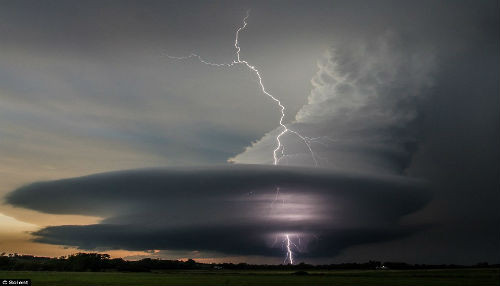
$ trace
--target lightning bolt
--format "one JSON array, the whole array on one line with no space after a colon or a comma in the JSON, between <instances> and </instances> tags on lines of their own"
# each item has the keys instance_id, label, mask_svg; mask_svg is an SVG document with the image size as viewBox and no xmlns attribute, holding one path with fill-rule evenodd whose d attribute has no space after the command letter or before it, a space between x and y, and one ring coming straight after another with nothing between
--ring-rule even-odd
<instances>
[{"instance_id":1,"label":"lightning bolt","mask_svg":"<svg viewBox=\"0 0 500 286\"><path fill-rule=\"evenodd\" d=\"M238 28L235 35L234 45L236 52L236 58L230 63L214 63L206 60L198 54L192 53L190 55L179 57L166 54L169 59L184 60L192 58L196 58L202 63L210 66L219 67L231 67L237 64L245 65L249 70L253 71L257 78L261 91L278 105L280 112L279 124L281 129L280 133L276 137L277 146L273 151L273 165L278 165L281 158L285 157L283 149L284 147L281 141L282 136L287 133L291 133L295 135L300 139L301 139L306 146L310 154L315 166L319 166L317 157L312 148L311 144L322 137L313 138L301 135L300 133L287 127L284 123L285 111L286 109L280 100L267 91L263 83L262 76L257 68L246 60L242 59L241 54L241 48L239 44L239 34L246 28L248 24L247 20L249 17L250 10L247 10L246 15L243 20L243 25ZM282 150L281 156L277 156L280 150Z\"/></svg>"},{"instance_id":2,"label":"lightning bolt","mask_svg":"<svg viewBox=\"0 0 500 286\"><path fill-rule=\"evenodd\" d=\"M234 63L238 63L246 65L247 67L255 73L258 78L259 85L263 93L269 97L278 104L281 114L279 121L279 125L281 126L282 130L276 138L277 144L276 148L273 151L273 165L277 165L279 160L277 154L278 151L282 148L282 144L280 139L282 135L290 131L283 122L285 115L285 108L282 104L280 100L275 97L267 91L262 81L262 78L258 69L254 66L250 64L245 60L242 60L240 56L241 49L239 45L239 33L246 28L247 24L247 20L249 16L249 11L248 9L246 15L243 20L243 24L236 32L235 42L234 45L236 49L236 53L237 57Z\"/></svg>"},{"instance_id":3,"label":"lightning bolt","mask_svg":"<svg viewBox=\"0 0 500 286\"><path fill-rule=\"evenodd\" d=\"M286 243L287 253L287 257L285 259L285 264L287 260L291 263L289 264L293 264L293 253L291 249L293 243L292 243L290 239L289 234L287 234L285 235L287 244Z\"/></svg>"},{"instance_id":4,"label":"lightning bolt","mask_svg":"<svg viewBox=\"0 0 500 286\"><path fill-rule=\"evenodd\" d=\"M198 60L203 64L215 67L231 67L237 64L240 64L245 66L255 74L258 80L258 83L263 94L267 96L276 103L280 111L280 115L279 124L281 129L280 133L276 136L276 146L273 152L273 165L278 165L281 159L285 158L285 148L281 141L281 138L284 134L289 133L296 135L306 146L316 167L320 165L311 145L314 142L318 142L322 137L313 138L305 136L294 130L290 129L284 124L284 120L286 108L277 97L268 92L264 85L262 77L258 69L247 61L241 57L241 48L239 44L239 35L248 25L247 20L249 17L250 10L246 10L246 15L243 19L243 25L238 28L235 35L234 45L236 52L236 57L231 63L213 63L206 60L197 54L193 53L187 56L177 57L166 54L167 58L178 60L184 60L194 58ZM290 238L289 234L285 234L286 248L287 254L286 252L285 264L287 260L293 265L293 253L292 249L295 245ZM278 199L280 191L279 187L276 187L276 195L275 200L271 203L271 208ZM281 149L281 155L277 155L279 154Z\"/></svg>"}]
</instances>

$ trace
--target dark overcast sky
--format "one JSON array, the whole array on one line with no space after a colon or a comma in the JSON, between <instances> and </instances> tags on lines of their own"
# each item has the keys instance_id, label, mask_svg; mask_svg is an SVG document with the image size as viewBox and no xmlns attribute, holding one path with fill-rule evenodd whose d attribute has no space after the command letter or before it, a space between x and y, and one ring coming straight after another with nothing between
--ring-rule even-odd
<instances>
[{"instance_id":1,"label":"dark overcast sky","mask_svg":"<svg viewBox=\"0 0 500 286\"><path fill-rule=\"evenodd\" d=\"M303 250L299 257L321 261L397 260L421 263L468 263L500 261L499 163L500 129L500 77L499 1L0 1L0 195L5 199L0 224L28 222L37 225L36 240L44 243L91 249L163 250L182 251L199 250L215 256L250 255L281 257L264 239L246 240L239 236L231 237L236 244L219 244L221 237L214 236L204 244L178 242L214 230L260 236L282 231L323 233L324 240L309 239L310 251ZM320 165L316 168L306 145L290 133L282 137L286 155L279 164L302 167L269 169L278 132L279 110L260 90L254 74L241 65L229 68L206 67L195 59L174 60L167 57L195 53L212 62L231 62L235 57L234 36L249 8L248 28L240 33L241 56L259 69L266 88L286 106L285 123L305 136L322 138L311 145ZM151 179L139 178L131 188L124 187L121 200L104 191L128 178L128 173L101 174L105 180L97 188L75 188L72 181L55 181L80 204L45 200L48 189L39 184L17 189L33 182L68 178L109 171L155 167L168 167L128 172ZM213 175L216 183L196 190L195 195L217 193L221 210L234 210L241 202L233 196L258 191L260 196L246 201L240 215L229 221L207 206L181 201L186 195L172 190L195 188L189 184ZM143 230L145 216L172 216L149 200L136 204L130 198L143 197L143 186L162 202L172 198L199 216L177 218ZM275 186L287 184L290 198L311 198L280 212L277 220L262 222L261 214L251 217L245 212L262 211L262 201L272 200ZM93 231L114 232L122 239L126 220L135 220L133 239L97 240L93 246L80 240ZM306 212L317 203L321 219L291 223L283 230L280 216L287 212ZM343 201L353 209L340 212L345 221L332 223L337 202L337 184L347 179L351 195ZM100 216L105 222L84 226L59 214ZM192 167L163 193L154 188L166 184L155 172L177 179L175 169ZM160 234L170 239L172 244L139 245L133 241ZM401 196L399 181L417 194L413 205ZM347 229L344 224L372 216L379 220ZM104 195L103 203L116 202L109 214L92 202ZM384 205L365 191L372 188L388 197ZM226 162L260 164L246 168L234 167ZM92 186L95 176L80 179ZM234 172L241 172L241 181L235 182ZM233 190L228 192L225 182L230 180ZM159 209L156 214L147 213L146 209ZM243 241L248 247L238 248L238 241ZM262 191L269 188L270 198ZM32 217L31 211L43 213ZM123 210L132 207L134 214ZM28 237L25 248L30 250Z\"/></svg>"}]
</instances>

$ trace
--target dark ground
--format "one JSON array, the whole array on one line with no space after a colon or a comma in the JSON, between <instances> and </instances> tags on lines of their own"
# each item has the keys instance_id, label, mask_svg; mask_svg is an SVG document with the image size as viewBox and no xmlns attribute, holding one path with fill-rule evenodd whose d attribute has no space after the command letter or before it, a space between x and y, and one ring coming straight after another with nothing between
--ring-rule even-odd
<instances>
[{"instance_id":1,"label":"dark ground","mask_svg":"<svg viewBox=\"0 0 500 286\"><path fill-rule=\"evenodd\" d=\"M141 285L145 286L154 285L309 285L351 285L362 286L366 285L409 286L423 285L428 286L463 286L467 285L476 286L500 285L500 268L488 268L486 269L448 269L426 270L339 270L299 272L287 271L260 271L244 270L240 271L220 270L203 271L199 270L183 270L142 273L102 272L66 272L44 271L0 271L0 278L4 279L23 278L31 279L34 286L53 285L70 285L74 286L101 285Z\"/></svg>"}]
</instances>

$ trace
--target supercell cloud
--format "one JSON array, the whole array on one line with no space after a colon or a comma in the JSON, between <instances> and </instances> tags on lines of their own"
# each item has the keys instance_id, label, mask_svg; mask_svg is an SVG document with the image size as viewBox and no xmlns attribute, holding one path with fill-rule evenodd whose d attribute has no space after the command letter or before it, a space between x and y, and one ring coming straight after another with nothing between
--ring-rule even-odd
<instances>
[{"instance_id":1,"label":"supercell cloud","mask_svg":"<svg viewBox=\"0 0 500 286\"><path fill-rule=\"evenodd\" d=\"M349 246L391 240L410 235L424 228L425 224L402 224L401 218L420 209L430 200L429 192L422 182L401 176L415 149L416 135L411 126L417 116L417 109L431 85L434 60L432 53L418 46L407 47L397 35L388 32L373 41L344 42L331 49L318 65L319 70L312 81L313 87L307 104L301 108L290 128L310 137L321 137L311 145L321 168L277 167L261 165L237 165L221 167L139 170L97 174L92 176L33 184L16 190L7 197L7 202L13 205L52 214L76 214L102 217L102 222L94 225L67 225L46 227L34 233L35 241L90 250L106 249L192 251L224 255L283 256L282 239L287 234L301 243L295 251L302 257L333 257ZM231 160L237 163L271 163L278 128ZM283 139L285 156L279 161L280 165L312 165L313 159L301 140L288 133ZM274 192L278 186L280 190L279 195Z\"/></svg>"},{"instance_id":2,"label":"supercell cloud","mask_svg":"<svg viewBox=\"0 0 500 286\"><path fill-rule=\"evenodd\" d=\"M133 250L146 250L155 249L197 251L230 255L282 256L281 242L284 234L300 236L302 243L298 250L302 257L323 257L337 254L344 248L357 244L391 240L414 233L424 226L399 223L402 217L419 209L427 203L430 197L423 182L395 176L370 176L358 174L350 174L306 168L253 165L221 167L173 169L148 169L106 173L77 178L35 183L18 189L8 195L7 202L15 206L28 208L47 213L62 214L98 215L104 219L96 225L67 225L46 227L34 233L37 242L73 246L88 250L122 249ZM274 191L276 186L280 186L281 194L277 198Z\"/></svg>"},{"instance_id":3,"label":"supercell cloud","mask_svg":"<svg viewBox=\"0 0 500 286\"><path fill-rule=\"evenodd\" d=\"M378 260L418 263L457 263L498 262L500 213L498 188L500 131L498 1L300 1L148 1L148 5L113 1L56 1L51 5L42 5L38 1L2 2L0 12L1 54L0 87L0 195L9 205L54 215L57 222L43 221L44 227L33 234L34 240L54 245L66 245L88 250L124 249L135 250L161 249L177 253L198 250L206 257L234 255L257 255L283 258L282 234L302 237L297 259L336 262ZM282 137L285 148L278 167L271 167L280 114L275 104L262 94L253 74L241 66L230 69L209 67L195 60L173 61L161 55L185 55L194 52L213 62L230 62L234 53L234 33L249 7L252 11L248 27L241 35L242 57L260 69L266 88L286 105L286 126L308 137L320 168L312 168L314 161L303 142L289 133ZM78 225L78 219L62 226L58 214L98 216L103 220L93 225ZM1 213L28 220L32 212L9 207ZM41 246L28 241L24 253ZM216 167L229 161L235 164ZM138 169L165 166L169 168Z\"/></svg>"}]
</instances>

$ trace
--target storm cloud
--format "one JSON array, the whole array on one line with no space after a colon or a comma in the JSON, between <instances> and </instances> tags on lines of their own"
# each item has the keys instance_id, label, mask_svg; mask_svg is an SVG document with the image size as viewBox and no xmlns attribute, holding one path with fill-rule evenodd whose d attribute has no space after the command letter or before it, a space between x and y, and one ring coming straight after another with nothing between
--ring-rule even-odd
<instances>
[{"instance_id":1,"label":"storm cloud","mask_svg":"<svg viewBox=\"0 0 500 286\"><path fill-rule=\"evenodd\" d=\"M85 249L142 249L169 247L175 249L202 249L207 253L281 255L281 241L270 233L301 232L305 243L299 257L329 255L328 262L364 261L372 259L416 263L455 263L500 262L498 228L500 224L498 177L500 170L499 70L500 50L498 1L307 0L273 1L133 1L26 0L0 2L0 182L1 199L12 190L1 210L0 219L5 215L40 226L35 239L52 245L26 243L23 249L4 243L1 250L54 256L56 245L72 245ZM234 55L234 33L248 9L252 9L247 28L240 36L242 57L259 68L266 88L286 106L285 124L309 137L319 137L311 144L321 170L310 170L315 163L305 144L291 133L281 137L285 147L280 164L299 168L248 166L183 168L187 166L234 163L271 164L280 113L276 104L261 92L253 74L240 65L229 69L202 65L195 59L175 62L164 55L184 56L194 52L213 62L231 62ZM82 219L63 215L72 214L103 218L95 225L78 225ZM278 185L281 200L274 201ZM165 166L169 169L137 169ZM427 186L412 178L421 178ZM105 172L131 169L116 173Z\"/></svg>"},{"instance_id":2,"label":"storm cloud","mask_svg":"<svg viewBox=\"0 0 500 286\"><path fill-rule=\"evenodd\" d=\"M84 177L36 183L18 189L7 195L7 202L12 205L47 213L64 214L98 215L104 219L99 224L78 226L74 225L50 226L33 233L38 242L75 246L84 249L114 249L143 250L158 249L214 252L229 255L282 255L281 244L284 234L295 235L301 239L303 245L297 250L304 256L322 257L337 254L346 247L357 244L390 240L411 234L422 228L422 225L409 225L399 223L402 217L423 207L430 200L430 194L423 182L397 176L370 176L352 173L348 174L307 168L279 167L257 165L235 166L225 167L135 170L98 174ZM280 193L276 194L275 189L279 186Z\"/></svg>"}]
</instances>

